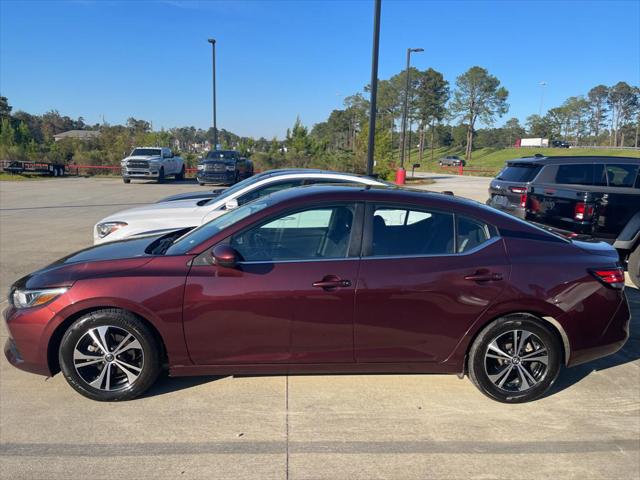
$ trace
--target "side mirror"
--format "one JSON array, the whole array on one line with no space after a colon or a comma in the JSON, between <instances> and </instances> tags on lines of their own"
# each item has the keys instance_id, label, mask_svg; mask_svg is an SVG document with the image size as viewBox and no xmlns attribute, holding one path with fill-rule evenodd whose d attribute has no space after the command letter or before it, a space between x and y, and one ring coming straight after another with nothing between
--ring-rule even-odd
<instances>
[{"instance_id":1,"label":"side mirror","mask_svg":"<svg viewBox=\"0 0 640 480\"><path fill-rule=\"evenodd\" d=\"M232 210L238 208L238 203L237 199L229 199L225 204L225 210Z\"/></svg>"},{"instance_id":2,"label":"side mirror","mask_svg":"<svg viewBox=\"0 0 640 480\"><path fill-rule=\"evenodd\" d=\"M214 260L216 265L227 268L234 268L237 264L239 259L239 255L237 251L233 248L231 246L222 244L223 245L218 245L213 248L212 253Z\"/></svg>"}]
</instances>

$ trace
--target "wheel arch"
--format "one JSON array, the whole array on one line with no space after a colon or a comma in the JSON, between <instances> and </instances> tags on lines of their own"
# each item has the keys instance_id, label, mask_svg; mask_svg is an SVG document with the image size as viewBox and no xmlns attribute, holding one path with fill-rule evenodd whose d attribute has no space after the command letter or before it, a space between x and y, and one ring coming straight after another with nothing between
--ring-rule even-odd
<instances>
[{"instance_id":1,"label":"wheel arch","mask_svg":"<svg viewBox=\"0 0 640 480\"><path fill-rule=\"evenodd\" d=\"M466 373L469 353L478 336L492 324L496 321L502 318L514 316L521 316L535 321L547 327L556 337L562 346L562 362L564 366L567 366L571 353L571 348L569 339L567 334L560 322L552 316L530 311L515 311L508 313L503 313L488 320L481 325L474 333L465 348L464 357L463 373Z\"/></svg>"},{"instance_id":2,"label":"wheel arch","mask_svg":"<svg viewBox=\"0 0 640 480\"><path fill-rule=\"evenodd\" d=\"M121 310L130 313L140 320L152 332L161 348L161 358L164 365L168 358L166 345L162 336L154 324L138 313L128 309L106 305L102 306L92 306L73 313L59 323L51 335L47 347L47 363L51 377L60 372L58 353L62 339L65 333L74 322L80 318L93 312L106 309L113 310Z\"/></svg>"}]
</instances>

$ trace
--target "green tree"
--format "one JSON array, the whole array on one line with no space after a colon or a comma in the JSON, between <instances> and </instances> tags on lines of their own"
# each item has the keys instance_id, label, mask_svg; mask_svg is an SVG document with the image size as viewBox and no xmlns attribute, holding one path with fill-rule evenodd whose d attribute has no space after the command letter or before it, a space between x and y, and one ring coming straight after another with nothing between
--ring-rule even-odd
<instances>
[{"instance_id":1,"label":"green tree","mask_svg":"<svg viewBox=\"0 0 640 480\"><path fill-rule=\"evenodd\" d=\"M606 119L607 109L607 101L609 93L609 89L604 85L599 85L590 89L587 95L589 103L590 114L589 123L591 132L596 139L598 137Z\"/></svg>"},{"instance_id":2,"label":"green tree","mask_svg":"<svg viewBox=\"0 0 640 480\"><path fill-rule=\"evenodd\" d=\"M638 90L625 82L619 82L609 89L609 94L607 100L608 105L611 111L611 129L612 133L611 142L611 146L618 146L619 142L619 129L625 122L629 121L635 110L638 106L639 100Z\"/></svg>"},{"instance_id":3,"label":"green tree","mask_svg":"<svg viewBox=\"0 0 640 480\"><path fill-rule=\"evenodd\" d=\"M424 149L424 129L426 125L430 125L430 142L431 160L433 163L434 157L434 147L435 123L443 120L447 113L446 104L449 99L449 84L441 73L429 67L419 78L416 95L416 108L418 113L420 138L419 143L419 161L422 161Z\"/></svg>"},{"instance_id":4,"label":"green tree","mask_svg":"<svg viewBox=\"0 0 640 480\"><path fill-rule=\"evenodd\" d=\"M462 117L463 122L467 123L466 148L466 158L468 162L471 158L474 127L478 118L484 123L489 125L493 123L496 116L503 116L508 110L507 100L508 92L504 87L500 87L500 81L494 76L490 75L486 69L475 66L457 78L454 96L450 107L453 113Z\"/></svg>"}]
</instances>

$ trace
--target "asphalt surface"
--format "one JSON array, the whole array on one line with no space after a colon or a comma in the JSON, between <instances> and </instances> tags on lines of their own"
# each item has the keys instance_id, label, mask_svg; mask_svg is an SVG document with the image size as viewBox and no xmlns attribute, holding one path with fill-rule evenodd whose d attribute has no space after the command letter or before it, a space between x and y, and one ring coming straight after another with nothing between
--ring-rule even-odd
<instances>
[{"instance_id":1,"label":"asphalt surface","mask_svg":"<svg viewBox=\"0 0 640 480\"><path fill-rule=\"evenodd\" d=\"M504 405L487 399L466 379L440 375L371 375L162 378L144 398L124 403L108 404L90 401L73 392L60 375L47 379L19 371L0 359L0 478L59 479L169 478L344 479L541 479L638 479L640 474L640 293L630 285L626 290L633 313L631 340L616 355L564 371L549 395L539 401L522 405ZM12 281L68 253L91 244L91 227L99 218L136 204L151 202L170 194L205 188L189 183L159 185L140 183L125 185L119 180L71 178L16 183L0 182L0 291L5 292ZM436 183L426 188L451 191L484 202L489 179L434 175ZM7 332L3 324L0 334L3 344Z\"/></svg>"}]
</instances>

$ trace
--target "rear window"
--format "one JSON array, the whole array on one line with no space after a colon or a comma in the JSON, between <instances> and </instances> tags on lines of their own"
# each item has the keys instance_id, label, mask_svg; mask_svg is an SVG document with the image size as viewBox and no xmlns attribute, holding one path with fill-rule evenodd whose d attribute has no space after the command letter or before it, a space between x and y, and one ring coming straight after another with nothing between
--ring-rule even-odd
<instances>
[{"instance_id":1,"label":"rear window","mask_svg":"<svg viewBox=\"0 0 640 480\"><path fill-rule=\"evenodd\" d=\"M497 179L505 181L525 183L533 180L541 169L541 167L537 165L524 163L519 163L517 164L509 164L498 174Z\"/></svg>"},{"instance_id":2,"label":"rear window","mask_svg":"<svg viewBox=\"0 0 640 480\"><path fill-rule=\"evenodd\" d=\"M564 165L559 165L556 177L555 182L559 184L593 185L594 177L594 164L566 164Z\"/></svg>"}]
</instances>

